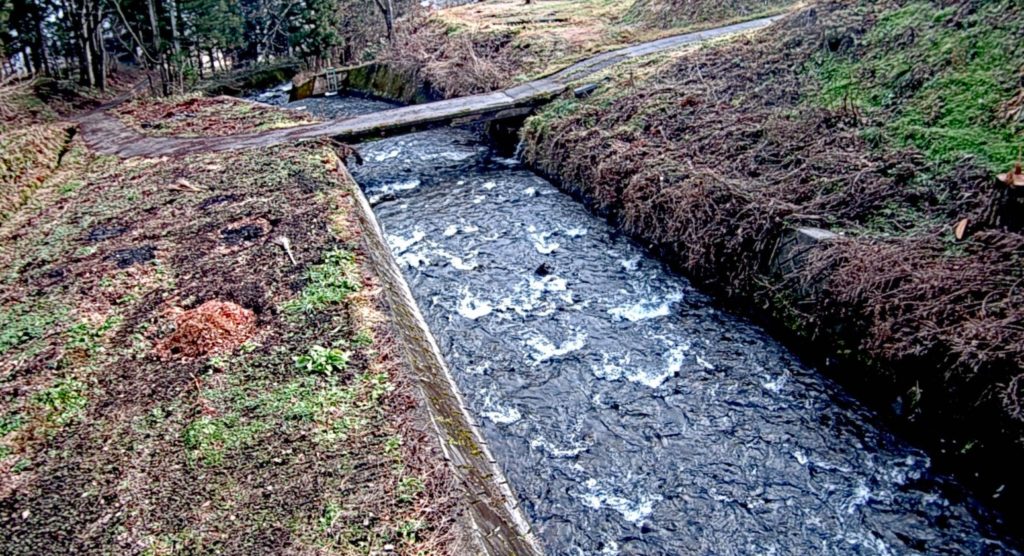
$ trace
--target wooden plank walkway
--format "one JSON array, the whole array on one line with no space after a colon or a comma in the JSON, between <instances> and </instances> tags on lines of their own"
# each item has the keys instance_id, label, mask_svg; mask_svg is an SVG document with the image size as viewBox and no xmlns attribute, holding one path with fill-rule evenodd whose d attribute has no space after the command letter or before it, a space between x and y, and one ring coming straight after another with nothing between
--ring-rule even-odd
<instances>
[{"instance_id":1,"label":"wooden plank walkway","mask_svg":"<svg viewBox=\"0 0 1024 556\"><path fill-rule=\"evenodd\" d=\"M523 115L567 90L569 84L623 61L731 34L763 28L782 16L775 16L697 32L673 36L604 53L584 60L547 77L500 91L402 107L344 119L333 120L311 125L247 134L215 137L185 138L145 136L126 126L114 117L101 110L77 118L86 144L96 151L123 157L181 155L203 152L218 152L237 149L257 148L327 136L346 142L397 134L440 125L456 125Z\"/></svg>"}]
</instances>

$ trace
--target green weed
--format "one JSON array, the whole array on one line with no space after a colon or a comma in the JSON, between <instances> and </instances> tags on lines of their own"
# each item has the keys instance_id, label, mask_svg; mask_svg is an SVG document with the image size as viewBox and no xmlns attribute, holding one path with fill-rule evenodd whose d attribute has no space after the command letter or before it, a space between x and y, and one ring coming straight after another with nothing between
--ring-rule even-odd
<instances>
[{"instance_id":1,"label":"green weed","mask_svg":"<svg viewBox=\"0 0 1024 556\"><path fill-rule=\"evenodd\" d=\"M418 540L418 535L420 531L426 528L426 524L423 520L415 519L403 521L396 530L397 536L404 542L408 544L415 544Z\"/></svg>"},{"instance_id":2,"label":"green weed","mask_svg":"<svg viewBox=\"0 0 1024 556\"><path fill-rule=\"evenodd\" d=\"M262 421L244 422L237 413L219 417L202 416L188 425L183 432L183 441L192 461L199 461L208 466L215 466L222 463L227 453L253 444L258 436L268 430L268 425Z\"/></svg>"},{"instance_id":3,"label":"green weed","mask_svg":"<svg viewBox=\"0 0 1024 556\"><path fill-rule=\"evenodd\" d=\"M308 313L322 310L328 307L342 302L350 294L360 290L359 272L355 262L355 257L352 252L337 250L327 254L323 263L311 267L307 273L308 283L296 299L286 302L283 306L284 310L291 313Z\"/></svg>"},{"instance_id":4,"label":"green weed","mask_svg":"<svg viewBox=\"0 0 1024 556\"><path fill-rule=\"evenodd\" d=\"M390 381L387 373L366 373L360 376L360 380L369 386L369 391L368 396L371 403L376 404L385 396L394 390L394 386Z\"/></svg>"},{"instance_id":5,"label":"green weed","mask_svg":"<svg viewBox=\"0 0 1024 556\"><path fill-rule=\"evenodd\" d=\"M80 322L70 328L67 333L68 338L66 346L72 350L84 352L88 355L92 355L102 350L101 340L105 333L121 323L121 318L117 316L113 316L104 320L99 326L94 326L87 322Z\"/></svg>"},{"instance_id":6,"label":"green weed","mask_svg":"<svg viewBox=\"0 0 1024 556\"><path fill-rule=\"evenodd\" d=\"M43 336L67 311L60 309L50 309L44 306L33 307L25 303L15 305L9 308L0 309L0 355L4 354L10 350Z\"/></svg>"},{"instance_id":7,"label":"green weed","mask_svg":"<svg viewBox=\"0 0 1024 556\"><path fill-rule=\"evenodd\" d=\"M410 503L420 494L425 490L425 486L422 480L417 477L411 476L402 478L397 485L396 494L397 500L402 503Z\"/></svg>"},{"instance_id":8,"label":"green weed","mask_svg":"<svg viewBox=\"0 0 1024 556\"><path fill-rule=\"evenodd\" d=\"M342 371L347 368L349 357L349 353L333 348L327 348L320 346L313 346L306 355L294 357L295 365L304 371L317 373L330 376L335 371Z\"/></svg>"},{"instance_id":9,"label":"green weed","mask_svg":"<svg viewBox=\"0 0 1024 556\"><path fill-rule=\"evenodd\" d=\"M50 387L33 395L31 399L32 404L44 410L45 414L44 419L47 423L58 427L66 425L80 415L84 410L88 402L86 395L87 388L85 384L74 379L62 379Z\"/></svg>"}]
</instances>

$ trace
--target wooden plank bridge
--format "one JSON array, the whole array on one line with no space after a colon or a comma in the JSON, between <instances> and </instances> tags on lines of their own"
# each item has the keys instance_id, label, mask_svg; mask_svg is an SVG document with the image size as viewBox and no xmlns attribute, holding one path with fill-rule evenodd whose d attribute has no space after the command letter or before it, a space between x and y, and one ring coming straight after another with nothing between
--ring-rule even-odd
<instances>
[{"instance_id":1,"label":"wooden plank bridge","mask_svg":"<svg viewBox=\"0 0 1024 556\"><path fill-rule=\"evenodd\" d=\"M549 76L500 91L396 108L359 116L296 127L241 135L193 138L144 136L102 110L78 118L83 137L90 148L102 153L125 157L179 155L261 147L328 136L349 143L446 125L459 125L525 115L564 92L575 82L620 62L727 35L762 28L782 16L775 16L702 31L677 35L600 54L582 61Z\"/></svg>"}]
</instances>

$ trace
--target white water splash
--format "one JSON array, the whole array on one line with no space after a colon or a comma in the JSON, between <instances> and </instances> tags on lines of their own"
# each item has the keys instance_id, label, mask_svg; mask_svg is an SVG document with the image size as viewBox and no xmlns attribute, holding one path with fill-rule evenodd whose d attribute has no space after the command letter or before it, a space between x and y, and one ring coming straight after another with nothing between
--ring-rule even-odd
<instances>
[{"instance_id":1,"label":"white water splash","mask_svg":"<svg viewBox=\"0 0 1024 556\"><path fill-rule=\"evenodd\" d=\"M382 162L391 159L397 158L401 154L401 150L398 148L394 148L387 151L376 152L367 157L373 161L378 162Z\"/></svg>"},{"instance_id":2,"label":"white water splash","mask_svg":"<svg viewBox=\"0 0 1024 556\"><path fill-rule=\"evenodd\" d=\"M615 381L620 379L625 374L625 370L630 364L630 355L628 354L623 358L613 361L609 355L606 353L602 355L602 364L591 367L593 373L597 378L610 381Z\"/></svg>"},{"instance_id":3,"label":"white water splash","mask_svg":"<svg viewBox=\"0 0 1024 556\"><path fill-rule=\"evenodd\" d=\"M446 237L450 237L458 233L458 226L454 225L448 225L442 234Z\"/></svg>"},{"instance_id":4,"label":"white water splash","mask_svg":"<svg viewBox=\"0 0 1024 556\"><path fill-rule=\"evenodd\" d=\"M593 509L609 508L619 513L627 521L636 525L641 525L644 519L651 514L655 503L663 499L659 494L643 493L637 500L632 500L610 493L599 484L597 480L592 478L586 481L587 492L581 495L585 505Z\"/></svg>"},{"instance_id":5,"label":"white water splash","mask_svg":"<svg viewBox=\"0 0 1024 556\"><path fill-rule=\"evenodd\" d=\"M578 333L573 338L556 345L547 338L543 336L538 335L531 338L526 342L529 347L533 348L534 352L532 356L536 364L555 358L560 357L579 350L585 345L586 338L586 334Z\"/></svg>"},{"instance_id":6,"label":"white water splash","mask_svg":"<svg viewBox=\"0 0 1024 556\"><path fill-rule=\"evenodd\" d=\"M472 320L478 319L491 313L493 309L492 305L485 300L476 297L464 287L461 291L462 296L457 307L458 313L465 318Z\"/></svg>"},{"instance_id":7,"label":"white water splash","mask_svg":"<svg viewBox=\"0 0 1024 556\"><path fill-rule=\"evenodd\" d=\"M497 185L495 181L487 181L481 185L482 188L486 190L491 190L496 189Z\"/></svg>"},{"instance_id":8,"label":"white water splash","mask_svg":"<svg viewBox=\"0 0 1024 556\"><path fill-rule=\"evenodd\" d=\"M425 238L425 233L417 229L413 231L411 236L407 238L401 236L388 234L386 236L387 241L393 252L400 254L406 251L407 249Z\"/></svg>"},{"instance_id":9,"label":"white water splash","mask_svg":"<svg viewBox=\"0 0 1024 556\"><path fill-rule=\"evenodd\" d=\"M650 388L656 389L661 387L665 381L679 373L682 367L686 352L690 349L688 345L673 347L664 356L665 362L665 366L657 371L653 371L646 369L638 369L627 375L625 378L631 382L642 384Z\"/></svg>"},{"instance_id":10,"label":"white water splash","mask_svg":"<svg viewBox=\"0 0 1024 556\"><path fill-rule=\"evenodd\" d=\"M532 449L540 449L546 452L551 456L557 458L574 458L590 448L591 444L583 442L571 442L568 447L561 447L550 442L543 435L530 440L530 445Z\"/></svg>"},{"instance_id":11,"label":"white water splash","mask_svg":"<svg viewBox=\"0 0 1024 556\"><path fill-rule=\"evenodd\" d=\"M566 236L575 238L576 237L581 237L587 234L588 231L587 228L580 227L568 228L570 229L563 230L563 232Z\"/></svg>"},{"instance_id":12,"label":"white water splash","mask_svg":"<svg viewBox=\"0 0 1024 556\"><path fill-rule=\"evenodd\" d=\"M402 191L406 191L414 189L421 184L420 180L414 179L395 183L387 184L381 187L369 197L369 201L372 205L379 202L388 195Z\"/></svg>"},{"instance_id":13,"label":"white water splash","mask_svg":"<svg viewBox=\"0 0 1024 556\"><path fill-rule=\"evenodd\" d=\"M642 300L634 304L612 308L607 311L617 321L625 319L631 322L636 322L642 320L668 316L671 312L671 306L682 299L682 294L675 292L658 301L654 299Z\"/></svg>"},{"instance_id":14,"label":"white water splash","mask_svg":"<svg viewBox=\"0 0 1024 556\"><path fill-rule=\"evenodd\" d=\"M554 235L550 232L542 232L540 233L531 233L529 236L536 250L542 254L550 254L556 250L561 246L555 242L548 242L548 238Z\"/></svg>"},{"instance_id":15,"label":"white water splash","mask_svg":"<svg viewBox=\"0 0 1024 556\"><path fill-rule=\"evenodd\" d=\"M444 250L439 249L433 253L448 260L452 267L464 271L473 270L478 268L478 264L472 261L468 261ZM469 255L472 258L476 256L478 252L474 252Z\"/></svg>"},{"instance_id":16,"label":"white water splash","mask_svg":"<svg viewBox=\"0 0 1024 556\"><path fill-rule=\"evenodd\" d=\"M762 382L762 386L767 390L774 393L779 393L782 391L786 384L790 375L789 375L788 371L780 375L773 377L764 374L764 382Z\"/></svg>"},{"instance_id":17,"label":"white water splash","mask_svg":"<svg viewBox=\"0 0 1024 556\"><path fill-rule=\"evenodd\" d=\"M429 266L431 261L426 257L419 253L414 253L410 252L399 255L396 259L400 266L411 268L418 268L422 266Z\"/></svg>"},{"instance_id":18,"label":"white water splash","mask_svg":"<svg viewBox=\"0 0 1024 556\"><path fill-rule=\"evenodd\" d=\"M640 256L637 256L629 259L619 260L620 264L625 270L630 271L636 271L639 267L640 260Z\"/></svg>"}]
</instances>

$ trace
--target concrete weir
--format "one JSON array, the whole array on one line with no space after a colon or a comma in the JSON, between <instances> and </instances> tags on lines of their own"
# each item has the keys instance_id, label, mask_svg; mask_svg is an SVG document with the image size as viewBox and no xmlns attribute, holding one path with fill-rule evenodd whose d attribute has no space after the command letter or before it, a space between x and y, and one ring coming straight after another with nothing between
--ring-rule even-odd
<instances>
[{"instance_id":1,"label":"concrete weir","mask_svg":"<svg viewBox=\"0 0 1024 556\"><path fill-rule=\"evenodd\" d=\"M393 322L408 363L416 378L441 447L465 495L465 502L469 515L469 543L475 545L473 554L530 556L543 554L513 491L500 469L461 394L394 258L367 199L343 166L339 165L339 171L349 183L355 211L362 225L364 246L375 274L379 277L389 306Z\"/></svg>"}]
</instances>

